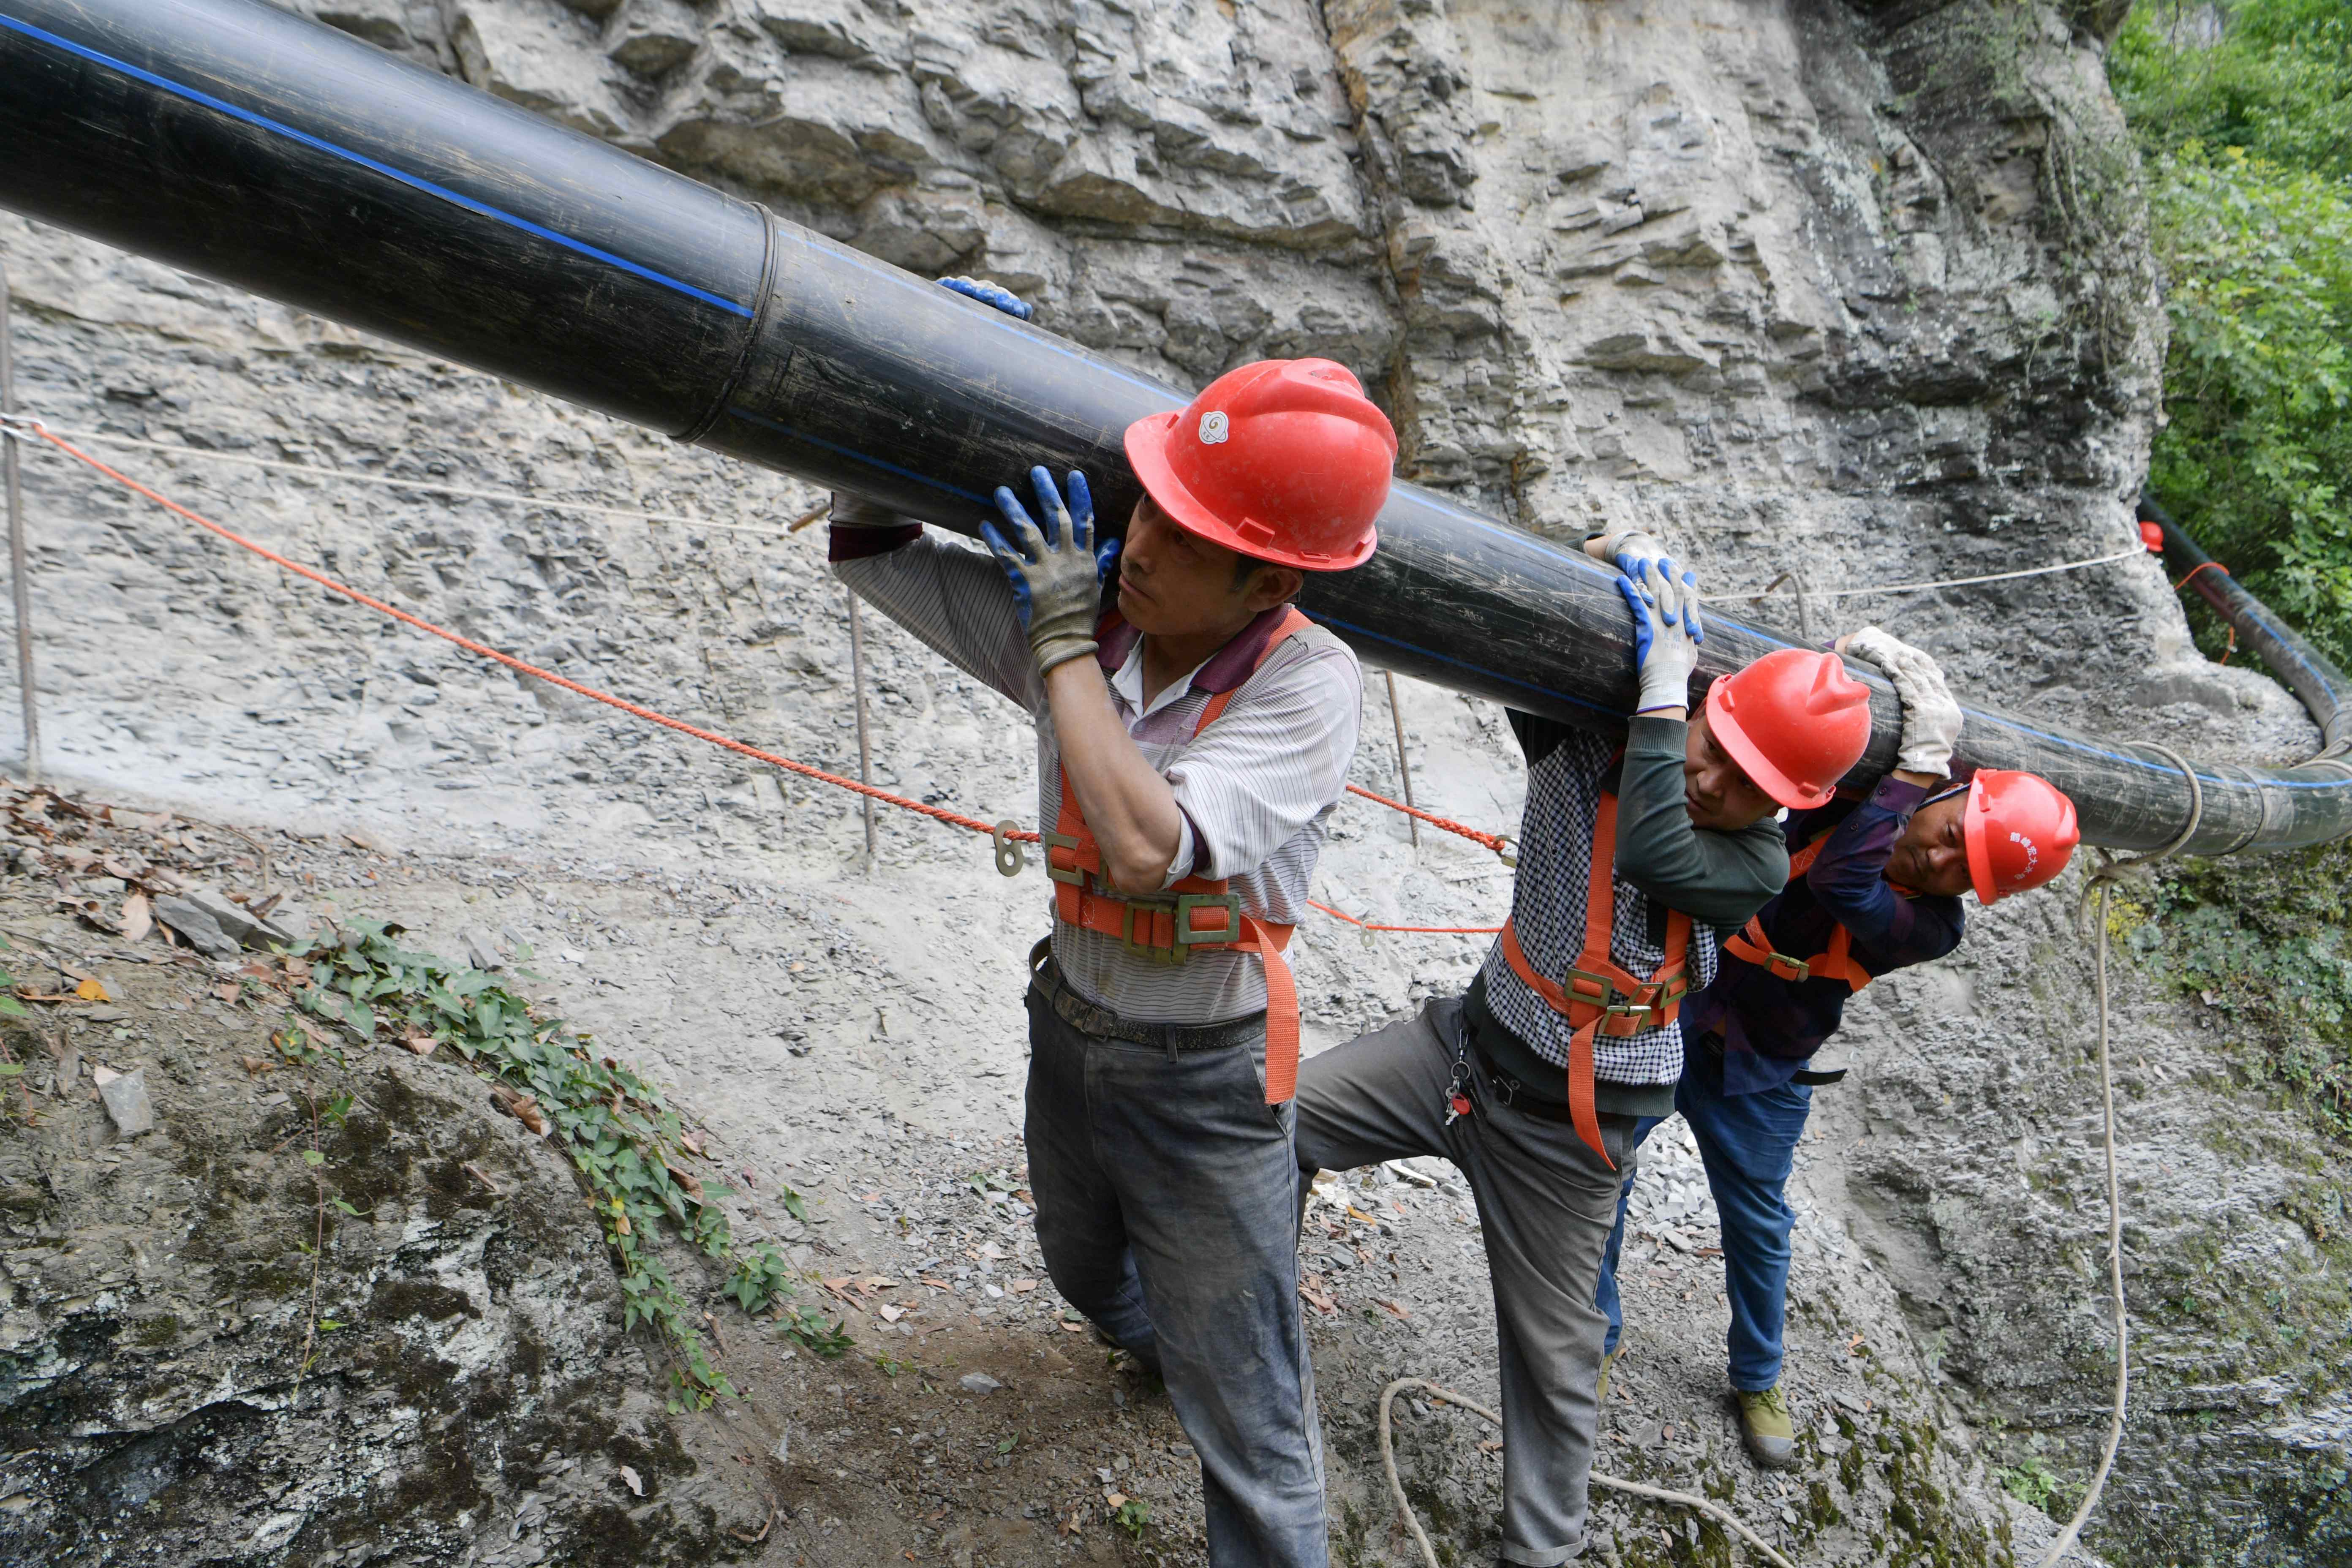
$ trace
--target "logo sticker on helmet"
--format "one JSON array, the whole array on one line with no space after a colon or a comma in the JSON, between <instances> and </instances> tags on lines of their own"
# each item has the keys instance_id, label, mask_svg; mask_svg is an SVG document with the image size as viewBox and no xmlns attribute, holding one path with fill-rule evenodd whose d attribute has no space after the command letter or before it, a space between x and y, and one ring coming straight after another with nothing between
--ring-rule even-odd
<instances>
[{"instance_id":1,"label":"logo sticker on helmet","mask_svg":"<svg viewBox=\"0 0 2352 1568\"><path fill-rule=\"evenodd\" d=\"M1218 444L1227 441L1229 431L1229 420L1225 411L1213 410L1202 414L1199 423L1199 438L1202 444Z\"/></svg>"}]
</instances>

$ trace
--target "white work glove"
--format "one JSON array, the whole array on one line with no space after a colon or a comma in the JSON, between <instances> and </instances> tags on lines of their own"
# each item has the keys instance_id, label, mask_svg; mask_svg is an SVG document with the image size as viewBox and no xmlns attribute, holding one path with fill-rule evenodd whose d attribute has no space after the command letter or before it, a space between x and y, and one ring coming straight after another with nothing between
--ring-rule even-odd
<instances>
[{"instance_id":1,"label":"white work glove","mask_svg":"<svg viewBox=\"0 0 2352 1568\"><path fill-rule=\"evenodd\" d=\"M1874 626L1864 627L1838 640L1838 649L1874 664L1885 673L1902 700L1904 725L1896 764L1900 770L1939 777L1949 775L1952 755L1962 728L1963 714L1934 658Z\"/></svg>"},{"instance_id":2,"label":"white work glove","mask_svg":"<svg viewBox=\"0 0 2352 1568\"><path fill-rule=\"evenodd\" d=\"M981 523L983 539L1012 583L1019 620L1027 633L1041 675L1069 660L1093 654L1098 647L1094 635L1100 617L1101 583L1118 555L1115 540L1097 552L1092 531L1094 511L1084 474L1069 473L1067 505L1045 467L1032 468L1030 479L1045 523L1042 530L1008 487L999 486L993 494L997 506L1018 547L992 522Z\"/></svg>"},{"instance_id":3,"label":"white work glove","mask_svg":"<svg viewBox=\"0 0 2352 1568\"><path fill-rule=\"evenodd\" d=\"M1662 556L1638 560L1627 552L1628 564L1639 570L1624 570L1617 584L1633 613L1636 662L1640 687L1636 711L1689 705L1688 689L1703 633L1696 609L1696 578L1692 574L1675 574L1673 562Z\"/></svg>"}]
</instances>

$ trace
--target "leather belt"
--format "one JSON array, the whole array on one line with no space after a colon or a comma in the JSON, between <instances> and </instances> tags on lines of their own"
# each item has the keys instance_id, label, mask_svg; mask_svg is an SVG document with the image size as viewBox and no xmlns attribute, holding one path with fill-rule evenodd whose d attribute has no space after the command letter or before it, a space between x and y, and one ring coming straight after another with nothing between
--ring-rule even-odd
<instances>
[{"instance_id":1,"label":"leather belt","mask_svg":"<svg viewBox=\"0 0 2352 1568\"><path fill-rule=\"evenodd\" d=\"M1093 1038L1130 1043L1174 1053L1227 1049L1258 1044L1265 1036L1266 1014L1263 1011L1223 1023L1198 1026L1129 1020L1079 995L1064 978L1050 955L1050 938L1039 942L1031 952L1032 989L1072 1028Z\"/></svg>"},{"instance_id":2,"label":"leather belt","mask_svg":"<svg viewBox=\"0 0 2352 1568\"><path fill-rule=\"evenodd\" d=\"M1478 1042L1474 1030L1469 1037L1469 1049L1497 1103L1525 1116L1574 1127L1574 1118L1566 1100L1549 1100L1504 1071ZM1631 1122L1638 1119L1612 1112L1600 1112L1600 1121Z\"/></svg>"}]
</instances>

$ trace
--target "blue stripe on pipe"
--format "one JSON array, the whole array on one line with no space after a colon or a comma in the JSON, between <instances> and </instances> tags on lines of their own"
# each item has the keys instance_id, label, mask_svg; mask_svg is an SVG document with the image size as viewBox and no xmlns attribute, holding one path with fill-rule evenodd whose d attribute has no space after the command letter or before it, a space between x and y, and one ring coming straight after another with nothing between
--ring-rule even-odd
<instances>
[{"instance_id":1,"label":"blue stripe on pipe","mask_svg":"<svg viewBox=\"0 0 2352 1568\"><path fill-rule=\"evenodd\" d=\"M229 116L347 161L474 213L745 318L753 317L752 309L381 162L100 52L1 13L0 26Z\"/></svg>"},{"instance_id":2,"label":"blue stripe on pipe","mask_svg":"<svg viewBox=\"0 0 2352 1568\"><path fill-rule=\"evenodd\" d=\"M0 13L0 26L378 174L460 207L749 320L753 309L311 134ZM985 507L990 499L730 406L728 414ZM1327 624L1495 680L1612 716L1616 711L1334 619ZM2004 716L1975 714L1980 721L1999 723L2057 745L2154 772L2174 773L2179 769L2039 730ZM1540 546L1543 542L1451 502L1442 502L1440 509L1488 532ZM2273 777L2256 786L2286 789L2341 789L2339 781L2297 781ZM1781 640L1724 616L1727 624L1776 644ZM2200 781L2220 786L2237 782L2200 774ZM2318 673L2298 658L2294 660L2316 678Z\"/></svg>"},{"instance_id":3,"label":"blue stripe on pipe","mask_svg":"<svg viewBox=\"0 0 2352 1568\"><path fill-rule=\"evenodd\" d=\"M919 472L809 434L764 416L731 405L726 409L727 416L770 429L796 441L806 443L868 466L904 478L977 505L984 510L992 510L992 499L943 482Z\"/></svg>"}]
</instances>

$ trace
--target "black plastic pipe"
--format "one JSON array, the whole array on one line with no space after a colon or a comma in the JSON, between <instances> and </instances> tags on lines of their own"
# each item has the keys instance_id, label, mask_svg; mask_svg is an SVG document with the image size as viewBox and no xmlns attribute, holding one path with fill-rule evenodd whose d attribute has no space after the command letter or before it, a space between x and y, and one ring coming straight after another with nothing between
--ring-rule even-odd
<instances>
[{"instance_id":1,"label":"black plastic pipe","mask_svg":"<svg viewBox=\"0 0 2352 1568\"><path fill-rule=\"evenodd\" d=\"M2352 680L2305 638L2281 622L2197 544L2153 497L2143 493L2137 511L2141 521L2157 523L2162 533L2167 562L2180 576L2181 585L2198 594L2286 686L2294 692L2322 730L2324 759L2352 751Z\"/></svg>"},{"instance_id":2,"label":"black plastic pipe","mask_svg":"<svg viewBox=\"0 0 2352 1568\"><path fill-rule=\"evenodd\" d=\"M1037 463L1089 473L1108 519L1123 519L1137 491L1118 439L1132 419L1183 403L1178 390L690 180L258 0L0 0L0 205L695 442L970 533L992 489ZM1599 730L1620 726L1634 694L1627 616L1609 574L1582 555L1401 483L1381 520L1381 549L1364 567L1314 580L1301 605L1376 664ZM2042 772L2074 797L2091 843L2145 849L2170 840L2189 820L2190 790L2176 766L2148 749L1970 710L1961 760ZM2315 843L2352 830L2352 776L2326 763L2278 770L2199 765L2205 805L2190 848L2208 853ZM1697 683L1783 644L1720 616L1713 621ZM1853 783L1893 765L1900 708L1875 672L1856 670L1874 687L1873 743Z\"/></svg>"}]
</instances>

